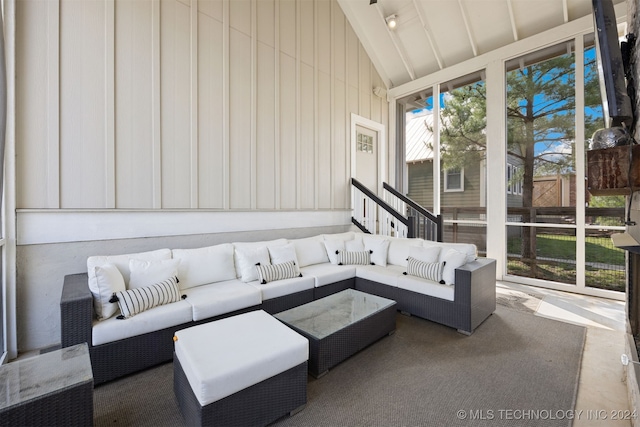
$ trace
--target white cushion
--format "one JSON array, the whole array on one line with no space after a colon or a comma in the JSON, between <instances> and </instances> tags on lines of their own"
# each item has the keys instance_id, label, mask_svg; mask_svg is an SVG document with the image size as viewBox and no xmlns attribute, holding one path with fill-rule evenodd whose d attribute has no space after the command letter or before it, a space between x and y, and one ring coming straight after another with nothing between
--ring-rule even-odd
<instances>
[{"instance_id":1,"label":"white cushion","mask_svg":"<svg viewBox=\"0 0 640 427\"><path fill-rule=\"evenodd\" d=\"M129 261L130 275L130 279L127 288L132 289L149 286L178 275L178 271L179 259L171 259L155 261L132 259Z\"/></svg>"},{"instance_id":2,"label":"white cushion","mask_svg":"<svg viewBox=\"0 0 640 427\"><path fill-rule=\"evenodd\" d=\"M345 280L355 277L356 271L356 266L347 266L345 265L341 266L328 263L317 264L301 268L301 271L304 277L313 277L315 280L315 287L319 287Z\"/></svg>"},{"instance_id":3,"label":"white cushion","mask_svg":"<svg viewBox=\"0 0 640 427\"><path fill-rule=\"evenodd\" d=\"M351 231L347 231L349 232L340 233L328 234L324 234L323 237L324 240L340 240L345 241L354 239L356 235L356 233L355 233ZM358 234L362 234L363 233L358 233Z\"/></svg>"},{"instance_id":4,"label":"white cushion","mask_svg":"<svg viewBox=\"0 0 640 427\"><path fill-rule=\"evenodd\" d=\"M467 254L460 252L453 249L449 249L446 253L444 257L442 262L445 262L443 273L443 279L447 285L453 285L455 281L455 269L467 263Z\"/></svg>"},{"instance_id":5,"label":"white cushion","mask_svg":"<svg viewBox=\"0 0 640 427\"><path fill-rule=\"evenodd\" d=\"M130 278L129 261L132 259L147 260L151 261L156 260L171 259L171 249L160 249L157 250L145 252L106 256L90 256L87 260L87 264L89 275L90 287L92 278L90 272L95 266L99 266L108 263L115 265L121 273L124 279L125 284L129 283Z\"/></svg>"},{"instance_id":6,"label":"white cushion","mask_svg":"<svg viewBox=\"0 0 640 427\"><path fill-rule=\"evenodd\" d=\"M93 268L93 275L94 279L93 284L95 291L92 289L94 296L93 301L94 307L98 320L106 319L114 315L118 310L118 305L110 302L112 295L117 292L125 291L126 287L121 273L115 265L107 263L101 266L97 266Z\"/></svg>"},{"instance_id":7,"label":"white cushion","mask_svg":"<svg viewBox=\"0 0 640 427\"><path fill-rule=\"evenodd\" d=\"M305 276L275 281L265 284L261 284L257 281L249 283L254 286L261 292L262 301L283 296L314 288L315 284L315 280L314 277L303 277Z\"/></svg>"},{"instance_id":8,"label":"white cushion","mask_svg":"<svg viewBox=\"0 0 640 427\"><path fill-rule=\"evenodd\" d=\"M281 246L270 247L268 248L271 260L271 264L281 264L289 261L293 261L298 266L298 262L296 254L296 250L294 244L289 243Z\"/></svg>"},{"instance_id":9,"label":"white cushion","mask_svg":"<svg viewBox=\"0 0 640 427\"><path fill-rule=\"evenodd\" d=\"M233 244L235 249L236 249L235 253L236 277L241 278L243 275L242 267L239 262L237 250L245 250L245 254L247 249L256 249L262 247L267 247L279 246L287 244L288 242L286 239L282 238L269 241L247 242L234 242ZM256 277L257 279L257 272Z\"/></svg>"},{"instance_id":10,"label":"white cushion","mask_svg":"<svg viewBox=\"0 0 640 427\"><path fill-rule=\"evenodd\" d=\"M446 254L449 249L453 249L466 254L467 258L467 262L473 262L477 257L477 249L476 245L472 244L464 243L451 243L439 242L424 240L422 245L425 247L440 247L440 256L439 261L443 261Z\"/></svg>"},{"instance_id":11,"label":"white cushion","mask_svg":"<svg viewBox=\"0 0 640 427\"><path fill-rule=\"evenodd\" d=\"M329 260L331 264L337 265L339 262L338 255L340 252L345 250L344 240L325 240L324 243L326 250L327 255Z\"/></svg>"},{"instance_id":12,"label":"white cushion","mask_svg":"<svg viewBox=\"0 0 640 427\"><path fill-rule=\"evenodd\" d=\"M92 343L94 346L111 342L159 330L184 324L192 321L192 309L190 304L183 300L173 303L159 306L141 313L126 320L121 320L114 317L98 322L93 322Z\"/></svg>"},{"instance_id":13,"label":"white cushion","mask_svg":"<svg viewBox=\"0 0 640 427\"><path fill-rule=\"evenodd\" d=\"M263 311L259 310L185 329L176 332L175 352L187 379L200 405L205 406L304 363L309 357L308 340Z\"/></svg>"},{"instance_id":14,"label":"white cushion","mask_svg":"<svg viewBox=\"0 0 640 427\"><path fill-rule=\"evenodd\" d=\"M253 306L260 305L262 301L261 292L253 286L249 285L238 280L234 279L229 281L219 282L211 284L190 288L183 292L187 296L186 301L192 306L193 312L193 321L199 321Z\"/></svg>"},{"instance_id":15,"label":"white cushion","mask_svg":"<svg viewBox=\"0 0 640 427\"><path fill-rule=\"evenodd\" d=\"M296 254L298 261L299 267L303 267L316 264L328 263L329 259L323 242L322 236L308 238L291 240L289 241L295 246Z\"/></svg>"},{"instance_id":16,"label":"white cushion","mask_svg":"<svg viewBox=\"0 0 640 427\"><path fill-rule=\"evenodd\" d=\"M231 244L222 244L220 245L194 249L174 249L173 252L174 259L181 259L178 271L179 284L181 289L187 289L191 287L217 282L236 279L236 271L234 261L234 246Z\"/></svg>"},{"instance_id":17,"label":"white cushion","mask_svg":"<svg viewBox=\"0 0 640 427\"><path fill-rule=\"evenodd\" d=\"M364 235L363 240L365 250L371 251L371 262L376 265L383 266L383 267L387 265L388 252L390 243L389 240L383 237Z\"/></svg>"},{"instance_id":18,"label":"white cushion","mask_svg":"<svg viewBox=\"0 0 640 427\"><path fill-rule=\"evenodd\" d=\"M97 279L95 273L95 268L107 264L112 264L118 269L122 276L126 287L126 284L130 281L129 259L152 260L171 259L171 252L168 248L146 252L104 256L90 256L87 260L88 284L94 299L94 306L99 320L108 316L103 316L102 309L108 304L113 292L105 288L103 283L102 289L98 287Z\"/></svg>"},{"instance_id":19,"label":"white cushion","mask_svg":"<svg viewBox=\"0 0 640 427\"><path fill-rule=\"evenodd\" d=\"M441 250L439 246L433 246L431 247L414 247L410 248L409 255L411 257L422 262L431 263L439 261L439 256Z\"/></svg>"},{"instance_id":20,"label":"white cushion","mask_svg":"<svg viewBox=\"0 0 640 427\"><path fill-rule=\"evenodd\" d=\"M444 285L421 278L407 275L399 277L397 284L398 288L443 299L450 301L454 301L454 292L455 288L452 286Z\"/></svg>"},{"instance_id":21,"label":"white cushion","mask_svg":"<svg viewBox=\"0 0 640 427\"><path fill-rule=\"evenodd\" d=\"M422 239L396 238L389 238L390 242L388 254L388 263L405 267L407 266L407 259L409 255L411 248L418 246L422 246Z\"/></svg>"},{"instance_id":22,"label":"white cushion","mask_svg":"<svg viewBox=\"0 0 640 427\"><path fill-rule=\"evenodd\" d=\"M352 240L345 241L345 251L354 252L360 252L365 250L365 249L362 238L361 237L357 237Z\"/></svg>"},{"instance_id":23,"label":"white cushion","mask_svg":"<svg viewBox=\"0 0 640 427\"><path fill-rule=\"evenodd\" d=\"M356 276L360 278L385 284L389 286L396 287L399 276L402 276L405 271L405 267L393 265L390 264L384 267L378 265L360 266L356 266Z\"/></svg>"},{"instance_id":24,"label":"white cushion","mask_svg":"<svg viewBox=\"0 0 640 427\"><path fill-rule=\"evenodd\" d=\"M122 275L125 285L129 282L130 276L129 263L130 259L153 260L171 259L171 252L169 249L162 249L146 252L106 256L90 256L87 260L88 284L94 299L94 306L98 319L105 318L101 310L108 304L113 292L103 287L99 289L95 273L95 267L111 264L115 266Z\"/></svg>"},{"instance_id":25,"label":"white cushion","mask_svg":"<svg viewBox=\"0 0 640 427\"><path fill-rule=\"evenodd\" d=\"M258 263L266 265L270 263L270 258L268 249L266 246L252 247L239 247L235 246L235 257L236 271L240 272L239 277L243 282L247 283L258 279L258 275L256 267Z\"/></svg>"},{"instance_id":26,"label":"white cushion","mask_svg":"<svg viewBox=\"0 0 640 427\"><path fill-rule=\"evenodd\" d=\"M177 282L177 278L174 276L150 286L146 286L117 292L114 294L114 298L120 310L121 314L118 318L123 320L128 319L142 312L158 306L173 303L180 301L181 297Z\"/></svg>"}]
</instances>

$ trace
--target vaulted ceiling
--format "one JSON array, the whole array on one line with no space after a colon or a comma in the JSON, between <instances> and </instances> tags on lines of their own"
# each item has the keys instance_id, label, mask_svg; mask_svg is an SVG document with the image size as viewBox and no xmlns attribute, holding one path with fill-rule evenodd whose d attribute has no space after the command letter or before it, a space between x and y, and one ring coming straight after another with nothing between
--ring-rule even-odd
<instances>
[{"instance_id":1,"label":"vaulted ceiling","mask_svg":"<svg viewBox=\"0 0 640 427\"><path fill-rule=\"evenodd\" d=\"M490 51L545 31L592 13L592 0L379 0L372 5L369 0L337 0L388 88L395 87ZM387 27L386 17L396 14L397 26L393 31ZM625 3L625 0L613 0L614 4Z\"/></svg>"}]
</instances>

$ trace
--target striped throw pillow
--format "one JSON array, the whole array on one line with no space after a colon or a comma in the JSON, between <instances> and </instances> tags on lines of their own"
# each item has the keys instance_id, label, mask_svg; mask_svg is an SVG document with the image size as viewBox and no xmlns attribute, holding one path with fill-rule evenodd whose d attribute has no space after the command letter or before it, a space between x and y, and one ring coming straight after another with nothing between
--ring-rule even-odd
<instances>
[{"instance_id":1,"label":"striped throw pillow","mask_svg":"<svg viewBox=\"0 0 640 427\"><path fill-rule=\"evenodd\" d=\"M266 284L269 282L298 277L302 277L298 267L294 260L289 261L277 264L267 264L263 265L259 263L256 266L259 280L261 284Z\"/></svg>"},{"instance_id":2,"label":"striped throw pillow","mask_svg":"<svg viewBox=\"0 0 640 427\"><path fill-rule=\"evenodd\" d=\"M338 256L338 265L371 265L371 251L339 251Z\"/></svg>"},{"instance_id":3,"label":"striped throw pillow","mask_svg":"<svg viewBox=\"0 0 640 427\"><path fill-rule=\"evenodd\" d=\"M443 277L443 273L445 262L433 262L429 263L421 261L409 256L407 260L407 272L403 273L406 274L422 278L443 284L445 284Z\"/></svg>"},{"instance_id":4,"label":"striped throw pillow","mask_svg":"<svg viewBox=\"0 0 640 427\"><path fill-rule=\"evenodd\" d=\"M178 279L175 276L150 286L131 289L114 293L110 301L113 303L117 302L121 312L117 319L125 319L157 306L171 303L179 301L181 297L177 283Z\"/></svg>"}]
</instances>

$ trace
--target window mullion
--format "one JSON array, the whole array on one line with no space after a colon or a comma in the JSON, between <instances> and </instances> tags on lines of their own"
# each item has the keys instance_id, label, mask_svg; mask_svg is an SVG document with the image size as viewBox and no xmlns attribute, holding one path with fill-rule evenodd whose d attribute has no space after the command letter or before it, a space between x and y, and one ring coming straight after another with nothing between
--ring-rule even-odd
<instances>
[{"instance_id":1,"label":"window mullion","mask_svg":"<svg viewBox=\"0 0 640 427\"><path fill-rule=\"evenodd\" d=\"M585 143L586 139L585 130L585 95L584 91L585 85L584 79L585 75L584 65L585 61L584 48L584 39L582 35L575 38L575 95L576 101L575 112L575 141L574 145L576 186L576 284L577 288L584 288L586 283L585 276L586 245L585 228L585 178L578 179L578 177L586 177L585 158Z\"/></svg>"}]
</instances>

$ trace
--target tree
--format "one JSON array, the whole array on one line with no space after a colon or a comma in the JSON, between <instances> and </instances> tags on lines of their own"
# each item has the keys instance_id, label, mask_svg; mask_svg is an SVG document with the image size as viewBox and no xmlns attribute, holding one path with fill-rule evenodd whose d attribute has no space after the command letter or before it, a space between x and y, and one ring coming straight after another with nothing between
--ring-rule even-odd
<instances>
[{"instance_id":1,"label":"tree","mask_svg":"<svg viewBox=\"0 0 640 427\"><path fill-rule=\"evenodd\" d=\"M575 95L574 54L566 54L507 71L507 149L510 156L521 160L521 172L517 179L522 179L522 201L524 209L533 207L534 175L568 174L574 172L575 108ZM486 145L486 89L483 81L447 92L444 98L445 107L441 113L441 157L443 168L460 168L483 159ZM585 102L588 108L595 109L600 105L599 87L595 66L595 57L586 64L585 81ZM531 265L535 269L535 234L523 233L523 260L532 260ZM587 138L603 123L597 113L585 115ZM522 222L531 222L530 212L525 209Z\"/></svg>"}]
</instances>

